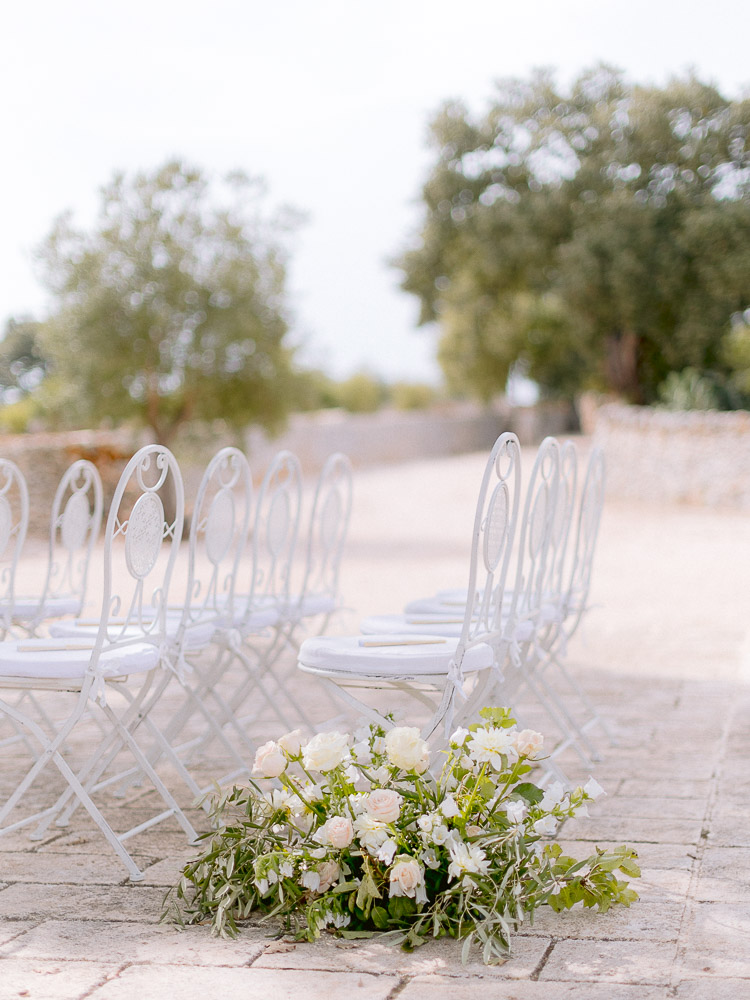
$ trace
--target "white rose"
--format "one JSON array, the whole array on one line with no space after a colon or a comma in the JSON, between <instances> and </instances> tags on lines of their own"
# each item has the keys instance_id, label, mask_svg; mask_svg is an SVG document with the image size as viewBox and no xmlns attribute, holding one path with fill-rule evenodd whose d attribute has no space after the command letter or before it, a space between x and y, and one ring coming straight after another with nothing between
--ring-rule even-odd
<instances>
[{"instance_id":1,"label":"white rose","mask_svg":"<svg viewBox=\"0 0 750 1000\"><path fill-rule=\"evenodd\" d=\"M416 897L418 887L423 886L424 878L422 868L416 860L407 855L400 855L390 871L389 878L390 888L388 893L392 896L406 896L412 898Z\"/></svg>"},{"instance_id":2,"label":"white rose","mask_svg":"<svg viewBox=\"0 0 750 1000\"><path fill-rule=\"evenodd\" d=\"M535 757L542 748L544 740L543 735L535 731L529 729L525 729L514 734L514 747L519 756Z\"/></svg>"},{"instance_id":3,"label":"white rose","mask_svg":"<svg viewBox=\"0 0 750 1000\"><path fill-rule=\"evenodd\" d=\"M283 773L287 765L287 760L279 744L274 741L268 741L257 749L253 767L253 773L260 774L266 778L275 778Z\"/></svg>"},{"instance_id":4,"label":"white rose","mask_svg":"<svg viewBox=\"0 0 750 1000\"><path fill-rule=\"evenodd\" d=\"M321 771L330 771L341 763L347 755L348 741L348 735L335 732L318 733L311 739L303 749L303 763L306 769Z\"/></svg>"},{"instance_id":5,"label":"white rose","mask_svg":"<svg viewBox=\"0 0 750 1000\"><path fill-rule=\"evenodd\" d=\"M354 836L354 830L351 820L346 817L334 816L327 821L324 828L329 842L335 849L342 849L350 845Z\"/></svg>"},{"instance_id":6,"label":"white rose","mask_svg":"<svg viewBox=\"0 0 750 1000\"><path fill-rule=\"evenodd\" d=\"M393 789L374 789L367 797L365 805L367 812L376 819L386 823L392 823L397 820L401 812L402 796Z\"/></svg>"},{"instance_id":7,"label":"white rose","mask_svg":"<svg viewBox=\"0 0 750 1000\"><path fill-rule=\"evenodd\" d=\"M419 730L415 727L396 727L387 733L385 739L385 747L387 756L390 763L404 770L413 770L417 773L423 773L427 768L429 761L429 749L427 743L421 738Z\"/></svg>"},{"instance_id":8,"label":"white rose","mask_svg":"<svg viewBox=\"0 0 750 1000\"><path fill-rule=\"evenodd\" d=\"M300 753L302 733L301 729L296 729L279 738L278 742L279 746L291 756L295 756Z\"/></svg>"}]
</instances>

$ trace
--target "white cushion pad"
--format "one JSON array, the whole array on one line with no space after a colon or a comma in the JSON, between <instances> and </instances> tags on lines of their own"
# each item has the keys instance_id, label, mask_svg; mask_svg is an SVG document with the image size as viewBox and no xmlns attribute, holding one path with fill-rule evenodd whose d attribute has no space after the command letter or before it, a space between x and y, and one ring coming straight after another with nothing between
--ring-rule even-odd
<instances>
[{"instance_id":1,"label":"white cushion pad","mask_svg":"<svg viewBox=\"0 0 750 1000\"><path fill-rule=\"evenodd\" d=\"M463 616L445 613L441 615L431 614L400 615L396 614L371 616L363 620L360 624L360 631L366 635L385 633L391 633L407 635L423 635L427 632L432 635L447 637L459 637L463 626Z\"/></svg>"},{"instance_id":2,"label":"white cushion pad","mask_svg":"<svg viewBox=\"0 0 750 1000\"><path fill-rule=\"evenodd\" d=\"M55 648L55 641L43 638L0 642L0 677L52 678L71 679L84 677L91 659L91 653L87 650L67 650ZM103 652L99 659L99 667L106 676L119 676L149 671L159 665L159 651L153 644L142 642Z\"/></svg>"},{"instance_id":3,"label":"white cushion pad","mask_svg":"<svg viewBox=\"0 0 750 1000\"><path fill-rule=\"evenodd\" d=\"M361 676L406 679L417 676L446 674L458 643L457 639L421 634L419 638L436 641L418 645L390 644L401 638L393 633L376 635L347 637L329 636L310 637L303 642L298 655L299 667L332 675L349 673ZM471 672L490 667L494 660L492 648L485 643L468 649L463 660L463 671ZM364 646L362 642L383 642L389 645Z\"/></svg>"}]
</instances>

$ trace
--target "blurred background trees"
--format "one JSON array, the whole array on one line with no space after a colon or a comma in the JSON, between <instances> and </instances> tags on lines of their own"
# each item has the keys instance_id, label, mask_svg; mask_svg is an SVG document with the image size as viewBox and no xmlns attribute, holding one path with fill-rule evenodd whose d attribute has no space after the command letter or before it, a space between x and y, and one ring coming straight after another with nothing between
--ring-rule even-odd
<instances>
[{"instance_id":1,"label":"blurred background trees","mask_svg":"<svg viewBox=\"0 0 750 1000\"><path fill-rule=\"evenodd\" d=\"M547 72L500 83L488 112L474 118L460 102L446 103L430 126L436 160L423 190L424 219L418 241L396 261L403 273L402 287L419 298L422 323L437 321L440 327L439 357L450 387L487 399L503 389L511 372L519 368L551 396L571 396L585 388L603 389L640 404L659 400L669 374L689 369L714 382L715 400L725 405L747 404L749 380L735 377L735 362L742 353L737 332L750 302L750 100L728 101L714 88L690 76L659 87L632 86L620 72L601 66L582 74L565 93Z\"/></svg>"},{"instance_id":2,"label":"blurred background trees","mask_svg":"<svg viewBox=\"0 0 750 1000\"><path fill-rule=\"evenodd\" d=\"M0 353L0 385L21 387L41 370L45 378L36 380L38 411L57 426L81 426L135 419L150 427L157 442L168 445L181 425L192 418L221 419L237 427L255 422L272 429L282 424L294 401L297 375L288 338L289 316L286 282L286 238L299 219L292 212L265 215L262 186L239 172L214 185L198 170L175 160L152 172L116 176L102 191L97 221L87 230L74 228L68 215L58 219L39 254L43 280L51 295L51 315L43 324L11 323Z\"/></svg>"},{"instance_id":3,"label":"blurred background trees","mask_svg":"<svg viewBox=\"0 0 750 1000\"><path fill-rule=\"evenodd\" d=\"M691 75L662 87L633 85L617 70L598 65L562 89L548 71L500 83L486 113L476 116L456 100L443 105L430 126L435 160L422 192L424 212L420 233L395 263L402 273L402 288L420 300L420 322L439 324L438 353L446 388L404 382L389 386L375 373L361 370L337 382L325 371L301 369L296 360L287 276L290 237L301 220L294 211L267 211L262 183L237 172L219 181L176 159L153 171L116 175L102 191L98 216L87 229L76 228L68 215L59 218L37 256L50 298L49 318L8 320L0 353L0 426L18 431L41 421L46 427L78 427L138 420L166 445L190 419L220 420L236 429L255 423L272 431L283 426L289 412L331 407L366 413L388 404L405 409L427 407L447 394L489 400L525 378L538 385L543 397L573 399L583 390L596 388L635 402L681 407L750 408L750 99L732 101Z\"/></svg>"}]
</instances>

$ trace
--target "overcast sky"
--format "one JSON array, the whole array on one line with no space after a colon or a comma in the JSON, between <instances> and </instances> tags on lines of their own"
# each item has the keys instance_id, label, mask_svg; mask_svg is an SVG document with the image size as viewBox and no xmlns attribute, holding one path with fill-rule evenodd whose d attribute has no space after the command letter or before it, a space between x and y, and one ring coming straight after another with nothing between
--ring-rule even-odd
<instances>
[{"instance_id":1,"label":"overcast sky","mask_svg":"<svg viewBox=\"0 0 750 1000\"><path fill-rule=\"evenodd\" d=\"M601 59L625 70L634 81L661 83L691 67L733 97L750 85L750 6L746 0L715 0L707 5L688 0L537 0L509 3L502 0L385 0L367 4L358 0L223 0L135 0L115 5L103 0L27 0L5 12L0 75L0 120L5 151L0 162L0 325L9 315L44 314L45 296L33 273L32 252L61 211L71 208L80 223L93 218L99 188L118 169L153 168L177 154L212 172L238 168L266 177L271 204L288 203L306 212L309 220L294 239L291 278L296 340L304 346L304 357L340 377L363 367L391 378L436 379L433 333L415 330L417 303L398 290L398 275L387 265L419 223L418 194L430 162L425 140L428 119L444 99L458 97L482 111L499 76L527 75L534 66L556 67L563 83Z\"/></svg>"}]
</instances>

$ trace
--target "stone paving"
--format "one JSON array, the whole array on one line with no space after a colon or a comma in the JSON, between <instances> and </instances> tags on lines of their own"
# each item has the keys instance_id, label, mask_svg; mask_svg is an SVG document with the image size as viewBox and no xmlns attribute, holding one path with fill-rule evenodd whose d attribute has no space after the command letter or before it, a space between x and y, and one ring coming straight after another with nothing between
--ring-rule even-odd
<instances>
[{"instance_id":1,"label":"stone paving","mask_svg":"<svg viewBox=\"0 0 750 1000\"><path fill-rule=\"evenodd\" d=\"M178 828L168 823L134 838L131 846L147 876L134 885L89 821L77 813L70 828L33 843L20 833L0 839L0 999L71 1000L174 996L187 1000L221 997L295 998L303 995L366 1000L474 1000L477 996L510 1000L663 1000L739 1000L750 995L750 653L746 613L750 564L750 518L698 508L610 502L606 507L596 566L592 609L585 629L570 646L571 663L618 739L594 772L608 794L594 805L590 819L567 822L560 837L571 853L627 842L639 852L644 876L634 884L642 898L633 907L598 916L590 912L542 913L514 938L513 956L502 966L485 967L475 959L463 967L455 941L431 942L410 955L373 941L348 942L326 937L315 945L294 943L261 924L249 925L234 942L212 938L207 927L180 928L159 922L164 894L192 853ZM474 491L484 459L474 455L359 473L343 589L357 613L391 610L407 599L464 577ZM112 805L136 818L149 796L136 787ZM0 763L0 785L7 781L12 759ZM571 777L586 777L568 760Z\"/></svg>"}]
</instances>

